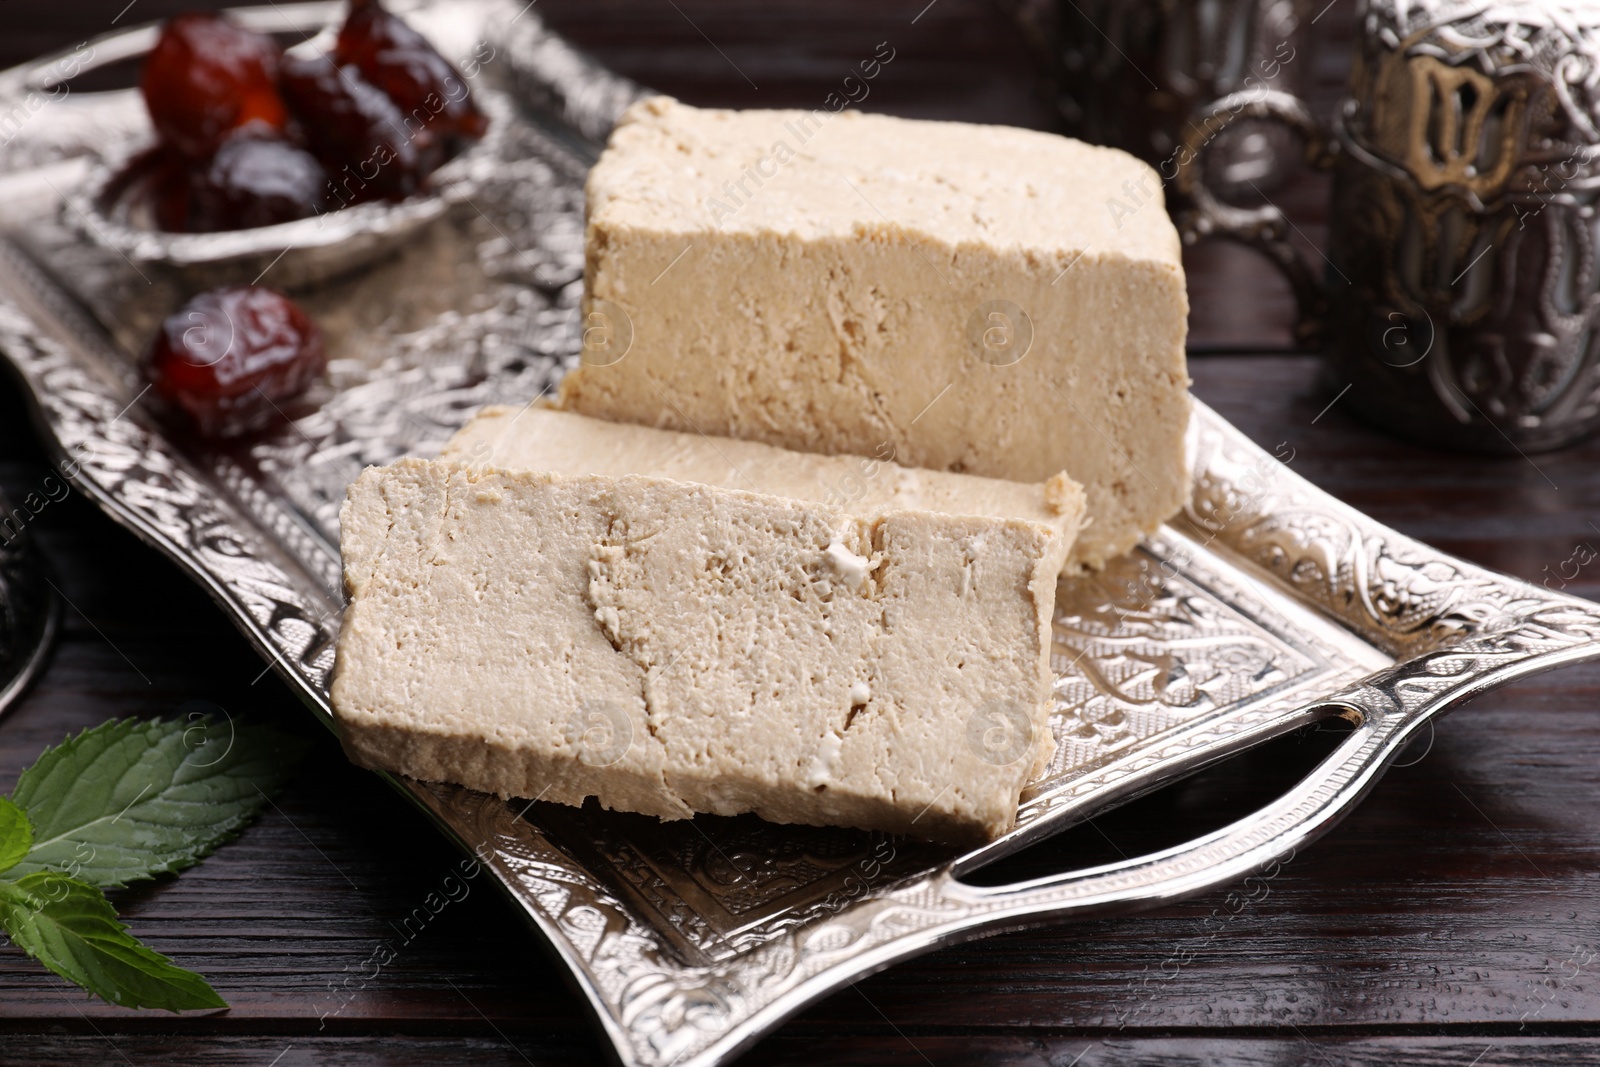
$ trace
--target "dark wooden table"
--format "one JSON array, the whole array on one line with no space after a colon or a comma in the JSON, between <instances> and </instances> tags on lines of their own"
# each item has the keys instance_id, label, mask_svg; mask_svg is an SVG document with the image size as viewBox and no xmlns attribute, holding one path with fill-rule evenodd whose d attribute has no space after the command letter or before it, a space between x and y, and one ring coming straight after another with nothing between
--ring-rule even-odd
<instances>
[{"instance_id":1,"label":"dark wooden table","mask_svg":"<svg viewBox=\"0 0 1600 1067\"><path fill-rule=\"evenodd\" d=\"M1580 667L1498 691L1453 714L1338 829L1291 864L1246 908L1220 893L1150 914L997 937L908 962L814 1006L759 1046L744 1062L787 1064L1431 1064L1600 1063L1600 667ZM8 947L0 951L0 1064L195 1063L593 1064L603 1056L583 1007L510 907L483 882L447 908L374 979L360 964L441 881L457 856L416 812L370 775L352 768L205 597L164 560L74 495L45 510L33 528L71 605L65 637L40 683L0 725L0 790L48 743L113 716L174 714L209 705L278 721L314 740L311 761L255 827L184 876L117 897L135 933L211 979L233 1009L198 1018L123 1011L88 1000ZM1320 382L1317 360L1285 350L1290 309L1283 288L1245 252L1206 248L1191 258L1195 392L1262 444L1292 444L1299 473L1395 528L1487 566L1539 581L1584 543L1600 546L1600 444L1525 461L1470 458L1403 445L1350 419ZM976 0L942 0L912 26L927 0L861 5L830 0L746 6L726 0L545 0L537 10L620 70L695 102L809 106L872 43L891 39L901 54L871 105L899 113L1047 125L1016 36L998 11ZM1277 743L1043 844L984 877L1007 880L1162 847L1250 811L1290 784L1327 745L1310 734ZM0 63L102 30L127 0L0 5ZM18 498L40 484L47 470L16 389L0 383L0 486ZM1338 91L1353 0L1319 22L1313 97L1325 108ZM1282 193L1309 246L1321 243L1324 187L1305 179ZM1568 588L1600 595L1600 567L1589 567ZM124 21L184 5L143 0Z\"/></svg>"}]
</instances>

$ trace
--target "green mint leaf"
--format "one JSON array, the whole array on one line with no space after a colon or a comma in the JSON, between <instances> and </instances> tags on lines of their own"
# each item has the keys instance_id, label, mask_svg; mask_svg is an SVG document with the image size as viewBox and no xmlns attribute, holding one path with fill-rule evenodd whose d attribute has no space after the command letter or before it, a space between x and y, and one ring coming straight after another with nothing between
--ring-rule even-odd
<instances>
[{"instance_id":1,"label":"green mint leaf","mask_svg":"<svg viewBox=\"0 0 1600 1067\"><path fill-rule=\"evenodd\" d=\"M25 812L9 799L0 796L0 872L15 866L31 849L33 837L32 828Z\"/></svg>"},{"instance_id":2,"label":"green mint leaf","mask_svg":"<svg viewBox=\"0 0 1600 1067\"><path fill-rule=\"evenodd\" d=\"M287 776L305 746L299 740L270 729L236 721L193 716L188 720L116 720L86 731L45 752L20 778L12 797L33 823L33 846L26 856L0 878L17 879L45 870L62 872L93 886L111 888L188 867L240 831Z\"/></svg>"},{"instance_id":3,"label":"green mint leaf","mask_svg":"<svg viewBox=\"0 0 1600 1067\"><path fill-rule=\"evenodd\" d=\"M178 967L134 938L117 919L115 911L100 889L54 871L32 873L14 882L0 883L0 922L15 943L30 956L60 976L111 1003L132 1008L150 1007L177 1011L228 1007L203 977Z\"/></svg>"}]
</instances>

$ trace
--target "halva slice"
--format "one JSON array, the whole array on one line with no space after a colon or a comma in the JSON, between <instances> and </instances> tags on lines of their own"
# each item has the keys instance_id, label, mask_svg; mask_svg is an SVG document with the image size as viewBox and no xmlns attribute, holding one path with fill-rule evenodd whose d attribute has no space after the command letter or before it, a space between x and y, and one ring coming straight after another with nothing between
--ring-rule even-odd
<instances>
[{"instance_id":1,"label":"halva slice","mask_svg":"<svg viewBox=\"0 0 1600 1067\"><path fill-rule=\"evenodd\" d=\"M1053 526L1061 535L1050 543L1059 568L1076 537L1084 515L1083 490L1061 471L1044 483L1026 483L902 467L893 462L891 445L870 456L833 456L796 452L754 442L612 422L537 406L518 408L494 406L483 409L447 442L440 458L477 465L568 474L645 475L714 485L839 506L860 517L892 510L912 509L965 515L1018 518Z\"/></svg>"},{"instance_id":2,"label":"halva slice","mask_svg":"<svg viewBox=\"0 0 1600 1067\"><path fill-rule=\"evenodd\" d=\"M701 110L658 96L629 108L587 181L585 360L562 384L561 407L602 418L760 441L802 451L872 455L885 446L905 465L1038 483L1065 469L1087 492L1089 522L1074 547L1073 562L1093 566L1126 551L1181 507L1188 491L1183 443L1189 415L1185 353L1187 302L1177 236L1155 170L1125 153L1041 132L840 112Z\"/></svg>"},{"instance_id":3,"label":"halva slice","mask_svg":"<svg viewBox=\"0 0 1600 1067\"><path fill-rule=\"evenodd\" d=\"M865 519L831 506L666 479L520 472L412 459L365 471L351 487L340 520L349 603L339 638L332 698L345 751L361 765L495 793L577 805L593 795L605 807L670 818L752 812L773 821L863 827L963 843L993 838L1012 826L1021 788L1054 747L1046 728L1051 689L1049 625L1056 575L1049 561L1055 529L1030 521L900 510Z\"/></svg>"}]
</instances>

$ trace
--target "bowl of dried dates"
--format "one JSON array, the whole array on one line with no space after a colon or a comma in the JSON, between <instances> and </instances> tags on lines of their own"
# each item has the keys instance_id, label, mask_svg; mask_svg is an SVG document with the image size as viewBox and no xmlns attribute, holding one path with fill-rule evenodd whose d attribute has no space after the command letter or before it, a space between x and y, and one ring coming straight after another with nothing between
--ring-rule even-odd
<instances>
[{"instance_id":1,"label":"bowl of dried dates","mask_svg":"<svg viewBox=\"0 0 1600 1067\"><path fill-rule=\"evenodd\" d=\"M227 14L194 11L163 23L143 61L139 87L155 133L154 143L101 160L69 213L89 238L114 248L133 263L170 269L196 285L257 281L270 268L272 284L292 289L366 265L471 197L498 156L498 132L508 123L511 106L503 96L469 80L420 33L375 0L352 0L343 22L289 48Z\"/></svg>"}]
</instances>

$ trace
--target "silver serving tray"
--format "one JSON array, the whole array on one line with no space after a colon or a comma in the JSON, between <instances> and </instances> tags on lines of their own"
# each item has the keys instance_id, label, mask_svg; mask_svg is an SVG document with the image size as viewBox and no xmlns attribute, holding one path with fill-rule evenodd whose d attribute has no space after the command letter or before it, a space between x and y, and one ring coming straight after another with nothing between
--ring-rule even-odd
<instances>
[{"instance_id":1,"label":"silver serving tray","mask_svg":"<svg viewBox=\"0 0 1600 1067\"><path fill-rule=\"evenodd\" d=\"M1482 691L1535 672L1600 656L1600 607L1465 564L1388 529L1324 494L1197 402L1189 433L1194 495L1182 515L1102 574L1062 582L1055 624L1057 757L1025 794L1014 832L966 855L880 834L769 825L751 817L664 824L632 815L500 799L451 786L395 779L396 786L486 864L570 971L623 1065L705 1067L726 1061L806 1004L902 958L1004 929L1155 906L1236 881L1306 846L1352 808L1424 723ZM253 442L223 449L167 431L147 414L133 360L161 317L185 296L183 276L138 269L107 243L85 238L70 201L93 171L93 160L149 136L137 100L126 93L66 94L0 152L0 349L25 385L55 448L81 465L76 484L115 519L169 555L205 588L330 729L327 689L341 607L336 508L361 466L434 451L481 403L532 401L575 362L582 255L582 179L611 120L640 90L573 52L516 2L443 0L411 5L411 16L461 54L474 40L494 42L488 75L521 109L477 188L382 263L298 294L326 329L334 357L325 385L287 412L290 421ZM1255 815L1172 849L1108 865L995 888L966 884L963 874L1223 757L1328 716L1348 719L1355 729L1301 784ZM0 107L11 108L50 60L0 76ZM325 4L275 7L286 23L313 30L331 11ZM118 35L98 43L127 52L138 44Z\"/></svg>"}]
</instances>

